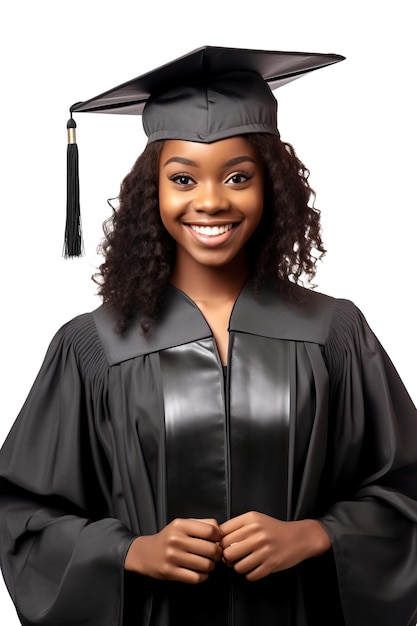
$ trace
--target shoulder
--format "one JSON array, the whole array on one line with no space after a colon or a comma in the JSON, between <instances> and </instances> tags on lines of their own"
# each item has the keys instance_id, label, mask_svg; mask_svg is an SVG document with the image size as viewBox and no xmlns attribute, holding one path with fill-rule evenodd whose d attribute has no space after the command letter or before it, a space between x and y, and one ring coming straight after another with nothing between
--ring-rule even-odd
<instances>
[{"instance_id":1,"label":"shoulder","mask_svg":"<svg viewBox=\"0 0 417 626\"><path fill-rule=\"evenodd\" d=\"M83 369L88 366L93 362L105 361L105 356L101 340L97 331L97 327L95 321L95 311L80 314L62 325L55 334L49 347L48 353L52 355L60 354L62 359L63 357L72 359Z\"/></svg>"},{"instance_id":2,"label":"shoulder","mask_svg":"<svg viewBox=\"0 0 417 626\"><path fill-rule=\"evenodd\" d=\"M96 328L94 320L94 312L85 312L87 313L80 314L64 323L58 330L54 336L53 341L76 346L84 342L92 339L96 333Z\"/></svg>"}]
</instances>

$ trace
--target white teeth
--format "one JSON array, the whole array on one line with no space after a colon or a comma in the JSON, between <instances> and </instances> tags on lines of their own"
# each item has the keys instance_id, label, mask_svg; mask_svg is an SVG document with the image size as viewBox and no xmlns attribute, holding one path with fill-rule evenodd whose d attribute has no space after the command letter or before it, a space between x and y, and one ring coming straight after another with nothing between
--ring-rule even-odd
<instances>
[{"instance_id":1,"label":"white teeth","mask_svg":"<svg viewBox=\"0 0 417 626\"><path fill-rule=\"evenodd\" d=\"M207 226L191 225L191 228L196 232L203 235L210 236L217 236L223 234L228 231L232 229L233 224L225 224L227 225L213 226L214 227Z\"/></svg>"}]
</instances>

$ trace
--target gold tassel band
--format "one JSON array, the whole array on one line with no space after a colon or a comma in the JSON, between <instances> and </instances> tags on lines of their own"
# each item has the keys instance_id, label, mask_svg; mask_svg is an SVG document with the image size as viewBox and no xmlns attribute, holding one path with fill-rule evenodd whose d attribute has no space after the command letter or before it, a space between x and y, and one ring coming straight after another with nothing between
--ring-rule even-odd
<instances>
[{"instance_id":1,"label":"gold tassel band","mask_svg":"<svg viewBox=\"0 0 417 626\"><path fill-rule=\"evenodd\" d=\"M68 142L68 144L76 144L76 129L74 128L67 128Z\"/></svg>"}]
</instances>

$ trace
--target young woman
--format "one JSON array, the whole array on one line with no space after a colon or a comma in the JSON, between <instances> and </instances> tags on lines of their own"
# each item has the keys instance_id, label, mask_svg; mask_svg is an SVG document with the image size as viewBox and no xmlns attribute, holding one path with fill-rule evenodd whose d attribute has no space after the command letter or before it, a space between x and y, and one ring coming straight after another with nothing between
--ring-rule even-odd
<instances>
[{"instance_id":1,"label":"young woman","mask_svg":"<svg viewBox=\"0 0 417 626\"><path fill-rule=\"evenodd\" d=\"M120 205L106 228L103 263L96 277L104 305L69 322L56 334L29 397L0 454L2 568L22 624L118 626L145 625L304 626L312 624L414 626L417 606L417 414L392 364L355 305L299 286L302 277L313 278L317 261L325 252L307 171L291 147L280 140L276 125L276 104L264 76L233 63L224 71L227 48L209 71L211 48L204 51L205 74L190 77L189 67L169 90L153 88L143 116L149 144L121 185ZM248 66L247 51L237 51Z\"/></svg>"}]
</instances>

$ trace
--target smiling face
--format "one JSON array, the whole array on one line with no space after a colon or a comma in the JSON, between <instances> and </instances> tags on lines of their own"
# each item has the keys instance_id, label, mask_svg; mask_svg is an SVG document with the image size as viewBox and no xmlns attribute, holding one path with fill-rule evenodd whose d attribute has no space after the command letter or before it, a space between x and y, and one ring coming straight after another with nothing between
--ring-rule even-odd
<instances>
[{"instance_id":1,"label":"smiling face","mask_svg":"<svg viewBox=\"0 0 417 626\"><path fill-rule=\"evenodd\" d=\"M165 227L177 244L177 263L196 264L213 268L224 267L237 260L245 258L245 245L258 226L263 213L263 164L256 152L243 137L233 137L209 144L177 140L167 140L162 148L159 170L159 199L161 219Z\"/></svg>"}]
</instances>

